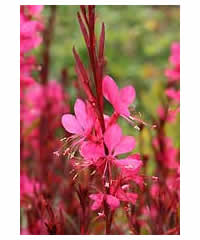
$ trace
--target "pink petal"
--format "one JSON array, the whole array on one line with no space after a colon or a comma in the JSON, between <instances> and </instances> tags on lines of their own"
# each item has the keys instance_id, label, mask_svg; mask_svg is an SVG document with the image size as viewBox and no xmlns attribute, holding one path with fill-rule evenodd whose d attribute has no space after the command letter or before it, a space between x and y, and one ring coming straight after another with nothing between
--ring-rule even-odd
<instances>
[{"instance_id":1,"label":"pink petal","mask_svg":"<svg viewBox=\"0 0 200 240\"><path fill-rule=\"evenodd\" d=\"M30 14L34 15L35 16L39 15L41 12L44 6L42 5L29 5L26 7L28 7Z\"/></svg>"},{"instance_id":2,"label":"pink petal","mask_svg":"<svg viewBox=\"0 0 200 240\"><path fill-rule=\"evenodd\" d=\"M126 104L129 105L134 101L136 95L135 90L132 86L128 86L123 88L120 90L120 100Z\"/></svg>"},{"instance_id":3,"label":"pink petal","mask_svg":"<svg viewBox=\"0 0 200 240\"><path fill-rule=\"evenodd\" d=\"M126 193L128 201L130 202L134 205L135 204L138 197L139 196L135 193Z\"/></svg>"},{"instance_id":4,"label":"pink petal","mask_svg":"<svg viewBox=\"0 0 200 240\"><path fill-rule=\"evenodd\" d=\"M126 157L128 158L117 160L115 160L115 163L116 165L124 170L131 171L135 173L139 171L139 170L142 165L142 161L140 160L134 159L130 157Z\"/></svg>"},{"instance_id":5,"label":"pink petal","mask_svg":"<svg viewBox=\"0 0 200 240\"><path fill-rule=\"evenodd\" d=\"M129 202L133 204L135 204L135 203L137 199L138 195L135 193L124 192L120 187L117 192L117 196L120 200L125 202Z\"/></svg>"},{"instance_id":6,"label":"pink petal","mask_svg":"<svg viewBox=\"0 0 200 240\"><path fill-rule=\"evenodd\" d=\"M114 102L115 102L118 97L119 99L119 90L115 82L111 77L107 76L105 76L103 80L103 94L106 99L112 104L114 104Z\"/></svg>"},{"instance_id":7,"label":"pink petal","mask_svg":"<svg viewBox=\"0 0 200 240\"><path fill-rule=\"evenodd\" d=\"M74 109L76 118L81 126L82 126L83 129L86 129L87 127L87 115L86 104L81 99L77 99L75 103Z\"/></svg>"},{"instance_id":8,"label":"pink petal","mask_svg":"<svg viewBox=\"0 0 200 240\"><path fill-rule=\"evenodd\" d=\"M122 136L120 141L118 145L115 147L114 154L115 156L121 154L129 152L133 150L135 146L136 142L134 138L131 136Z\"/></svg>"},{"instance_id":9,"label":"pink petal","mask_svg":"<svg viewBox=\"0 0 200 240\"><path fill-rule=\"evenodd\" d=\"M120 98L118 98L114 101L116 102L113 104L115 111L121 115L128 116L126 117L130 116L130 111L129 113L128 105L126 103L122 102Z\"/></svg>"},{"instance_id":10,"label":"pink petal","mask_svg":"<svg viewBox=\"0 0 200 240\"><path fill-rule=\"evenodd\" d=\"M99 158L104 156L104 149L102 144L97 144L90 141L86 141L82 143L80 150L80 154L86 159L90 159L97 160Z\"/></svg>"},{"instance_id":11,"label":"pink petal","mask_svg":"<svg viewBox=\"0 0 200 240\"><path fill-rule=\"evenodd\" d=\"M82 135L83 133L83 131L79 123L75 117L75 116L70 114L67 114L63 115L61 120L62 124L66 131L67 131L74 134Z\"/></svg>"},{"instance_id":12,"label":"pink petal","mask_svg":"<svg viewBox=\"0 0 200 240\"><path fill-rule=\"evenodd\" d=\"M180 101L180 90L176 90L172 88L170 88L165 91L165 92L167 96L173 100L175 100L178 104Z\"/></svg>"},{"instance_id":13,"label":"pink petal","mask_svg":"<svg viewBox=\"0 0 200 240\"><path fill-rule=\"evenodd\" d=\"M106 201L109 206L110 206L112 210L114 210L119 207L120 203L119 199L111 195L106 195Z\"/></svg>"},{"instance_id":14,"label":"pink petal","mask_svg":"<svg viewBox=\"0 0 200 240\"><path fill-rule=\"evenodd\" d=\"M100 208L102 204L104 196L104 194L100 193L98 194L92 194L88 197L93 200L94 200L94 202L91 207L92 210L96 210Z\"/></svg>"},{"instance_id":15,"label":"pink petal","mask_svg":"<svg viewBox=\"0 0 200 240\"><path fill-rule=\"evenodd\" d=\"M118 126L120 125L114 124L112 125L105 131L104 138L105 143L109 151L109 154L112 154L112 152L116 146L117 145L118 145L120 141L122 136L122 132L120 127Z\"/></svg>"}]
</instances>

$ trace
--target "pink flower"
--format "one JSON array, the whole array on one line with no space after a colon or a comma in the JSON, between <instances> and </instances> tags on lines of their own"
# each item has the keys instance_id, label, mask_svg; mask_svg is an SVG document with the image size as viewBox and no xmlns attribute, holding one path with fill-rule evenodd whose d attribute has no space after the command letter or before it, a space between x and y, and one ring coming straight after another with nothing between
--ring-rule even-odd
<instances>
[{"instance_id":1,"label":"pink flower","mask_svg":"<svg viewBox=\"0 0 200 240\"><path fill-rule=\"evenodd\" d=\"M21 13L20 18L20 53L24 53L29 51L36 47L41 43L42 39L39 33L41 29L41 27L37 20L30 21L23 15Z\"/></svg>"},{"instance_id":2,"label":"pink flower","mask_svg":"<svg viewBox=\"0 0 200 240\"><path fill-rule=\"evenodd\" d=\"M158 115L161 120L166 120L166 121L171 123L175 122L177 114L180 110L179 107L175 109L168 109L168 111L167 111L161 106L159 106L157 110Z\"/></svg>"},{"instance_id":3,"label":"pink flower","mask_svg":"<svg viewBox=\"0 0 200 240\"><path fill-rule=\"evenodd\" d=\"M91 110L91 107L88 102L86 105L81 99L77 99L74 106L75 116L71 114L66 114L62 116L62 124L66 131L71 132L69 133L75 134L79 136L86 137L90 134L94 125L95 116L94 115Z\"/></svg>"},{"instance_id":4,"label":"pink flower","mask_svg":"<svg viewBox=\"0 0 200 240\"><path fill-rule=\"evenodd\" d=\"M140 160L138 155L132 155L126 158L117 160L116 156L127 153L133 150L135 146L135 139L131 136L123 136L121 129L118 124L113 124L107 128L104 134L104 142L108 150L108 155L105 154L103 143L101 141L99 144L91 141L87 141L82 144L80 151L81 154L84 158L88 165L92 164L96 165L98 169L107 161L111 161L111 163L120 168L122 177L127 180L132 180L136 182L136 183L140 185L143 183L142 178L137 175L142 165L142 161Z\"/></svg>"},{"instance_id":5,"label":"pink flower","mask_svg":"<svg viewBox=\"0 0 200 240\"><path fill-rule=\"evenodd\" d=\"M173 100L178 104L180 103L180 90L176 90L172 88L170 88L165 91L165 92L168 98L172 99Z\"/></svg>"},{"instance_id":6,"label":"pink flower","mask_svg":"<svg viewBox=\"0 0 200 240\"><path fill-rule=\"evenodd\" d=\"M109 152L109 156L113 156L114 157L118 155L132 151L135 146L136 143L134 138L131 136L124 136L122 135L122 131L118 124L114 124L111 126L105 131L104 136L104 141L107 147Z\"/></svg>"},{"instance_id":7,"label":"pink flower","mask_svg":"<svg viewBox=\"0 0 200 240\"><path fill-rule=\"evenodd\" d=\"M162 143L160 143L164 146L164 150L161 152L159 148L159 142L158 138L154 138L153 143L153 145L157 151L157 159L162 163L164 167L171 169L177 169L179 166L179 164L177 160L178 152L176 148L174 148L172 141L169 137L163 137L162 139Z\"/></svg>"},{"instance_id":8,"label":"pink flower","mask_svg":"<svg viewBox=\"0 0 200 240\"><path fill-rule=\"evenodd\" d=\"M26 174L22 174L20 177L20 196L23 197L24 195L33 196L34 192L39 190L40 188L40 184L36 181L32 179L29 178Z\"/></svg>"},{"instance_id":9,"label":"pink flower","mask_svg":"<svg viewBox=\"0 0 200 240\"><path fill-rule=\"evenodd\" d=\"M106 194L100 193L96 194L92 194L88 197L94 201L91 207L92 210L97 210L102 207L103 209L103 201L104 199L111 209L112 210L114 210L120 206L120 201L135 204L138 196L136 193L126 192L120 187L116 190L114 185L111 185L111 190L110 194Z\"/></svg>"},{"instance_id":10,"label":"pink flower","mask_svg":"<svg viewBox=\"0 0 200 240\"><path fill-rule=\"evenodd\" d=\"M169 82L173 82L181 80L180 79L180 44L178 43L173 43L171 47L171 55L169 59L169 60L173 67L172 69L167 69L165 72L165 74L168 78Z\"/></svg>"},{"instance_id":11,"label":"pink flower","mask_svg":"<svg viewBox=\"0 0 200 240\"><path fill-rule=\"evenodd\" d=\"M130 114L129 110L128 109L129 105L134 101L135 97L135 90L132 86L128 86L123 88L119 90L119 89L114 80L109 76L105 76L103 80L103 93L105 98L113 105L114 109L118 114L123 115L128 117Z\"/></svg>"},{"instance_id":12,"label":"pink flower","mask_svg":"<svg viewBox=\"0 0 200 240\"><path fill-rule=\"evenodd\" d=\"M94 201L91 207L92 210L97 210L101 208L102 206L103 208L103 201L105 198L106 203L108 204L112 211L113 210L114 210L119 207L120 203L119 199L109 194L97 193L99 194L92 194L88 197Z\"/></svg>"},{"instance_id":13,"label":"pink flower","mask_svg":"<svg viewBox=\"0 0 200 240\"><path fill-rule=\"evenodd\" d=\"M150 191L150 193L152 197L152 198L156 199L154 198L158 198L160 190L159 184L155 183L153 184L152 185Z\"/></svg>"},{"instance_id":14,"label":"pink flower","mask_svg":"<svg viewBox=\"0 0 200 240\"><path fill-rule=\"evenodd\" d=\"M121 172L120 172L123 179L127 181L133 181L138 184L142 189L143 185L143 179L139 174L139 172L142 166L142 162L138 156L136 155L138 154L133 154L124 159L116 160L115 163L116 164L119 169L120 167Z\"/></svg>"},{"instance_id":15,"label":"pink flower","mask_svg":"<svg viewBox=\"0 0 200 240\"><path fill-rule=\"evenodd\" d=\"M174 192L178 194L179 196L180 192L180 178L179 174L176 175L168 176L166 180L166 182L168 189L172 192Z\"/></svg>"},{"instance_id":16,"label":"pink flower","mask_svg":"<svg viewBox=\"0 0 200 240\"><path fill-rule=\"evenodd\" d=\"M60 115L66 112L69 112L69 107L66 101L70 98L68 96L67 94L62 86L59 82L55 80L50 80L46 86L45 91L46 105L51 106L49 113L50 111L50 113L53 117L57 115L59 119L57 119L57 121L60 126Z\"/></svg>"},{"instance_id":17,"label":"pink flower","mask_svg":"<svg viewBox=\"0 0 200 240\"><path fill-rule=\"evenodd\" d=\"M104 141L106 146L108 150L108 156L106 157L110 157L111 159L115 159L116 156L125 153L132 151L135 146L135 139L131 136L123 136L122 133L121 129L118 124L113 124L107 128L104 134ZM94 158L94 155L96 159L107 156L105 154L103 144L101 141L98 145L98 143L95 144L95 143L91 141L87 141L83 143L81 147L81 151L80 151L82 156L87 159Z\"/></svg>"},{"instance_id":18,"label":"pink flower","mask_svg":"<svg viewBox=\"0 0 200 240\"><path fill-rule=\"evenodd\" d=\"M135 204L138 197L138 194L134 193L128 192L123 191L122 188L118 188L118 189L115 196L121 201L131 203L134 205Z\"/></svg>"},{"instance_id":19,"label":"pink flower","mask_svg":"<svg viewBox=\"0 0 200 240\"><path fill-rule=\"evenodd\" d=\"M43 9L44 6L42 5L27 5L27 7L29 11L29 12L32 16L36 16L36 17L40 14Z\"/></svg>"}]
</instances>

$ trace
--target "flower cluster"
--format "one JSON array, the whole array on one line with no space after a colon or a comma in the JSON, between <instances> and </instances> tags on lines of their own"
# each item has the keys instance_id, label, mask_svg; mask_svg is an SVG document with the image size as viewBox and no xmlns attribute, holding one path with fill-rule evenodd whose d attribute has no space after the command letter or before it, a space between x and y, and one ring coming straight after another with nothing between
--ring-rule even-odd
<instances>
[{"instance_id":1,"label":"flower cluster","mask_svg":"<svg viewBox=\"0 0 200 240\"><path fill-rule=\"evenodd\" d=\"M134 102L136 93L134 87L128 85L120 90L114 80L108 75L103 77L104 55L105 28L103 23L99 42L99 46L98 51L94 29L95 15L94 6L88 6L88 15L84 5L81 9L82 17L78 12L78 19L86 43L96 91L95 96L91 88L92 81L75 49L73 49L76 62L76 71L87 97L86 101L77 98L74 107L75 115L67 114L63 115L62 120L62 124L66 131L72 134L66 141L66 149L65 153L71 162L73 167L76 172L74 179L78 176L79 173L87 168L90 173L91 179L90 184L93 185L94 190L89 188L88 198L92 200L91 207L92 210L98 210L99 216L105 217L106 223L106 233L110 235L113 213L123 202L123 207L131 204L135 205L138 196L136 192L137 186L143 187L143 179L139 174L142 163L139 154L131 154L136 144L134 136L124 136L120 127L117 121L120 116L126 119L130 119L131 115L129 109L130 105ZM103 97L113 106L113 112L110 116L104 113ZM87 229L83 222L82 233L86 233ZM86 210L83 203L83 215ZM126 153L126 157L121 156ZM79 202L83 202L82 197Z\"/></svg>"},{"instance_id":2,"label":"flower cluster","mask_svg":"<svg viewBox=\"0 0 200 240\"><path fill-rule=\"evenodd\" d=\"M180 77L180 45L177 43L173 43L171 49L170 63L174 64L174 68L165 72L168 77L168 85L165 91L167 98L167 102L163 106L159 107L159 119L157 123L156 136L152 142L156 160L157 164L157 169L156 174L160 180L156 183L152 184L150 192L151 192L152 202L152 207L154 211L154 221L164 221L165 225L170 225L169 223L170 219L173 219L175 227L172 229L168 229L168 231L172 231L172 233L179 233L179 217L178 212L180 195L179 197L180 187L180 153L178 148L174 147L174 143L170 137L166 135L166 129L165 131L166 124L172 124L176 122L180 107L180 89L179 85ZM161 206L163 210L162 219L159 215L160 210ZM156 230L161 233L163 232L163 226Z\"/></svg>"},{"instance_id":3,"label":"flower cluster","mask_svg":"<svg viewBox=\"0 0 200 240\"><path fill-rule=\"evenodd\" d=\"M30 55L30 51L39 46L42 41L41 32L45 29L42 21L41 12L44 6L38 5L29 5L25 6L21 6L20 11L20 73L21 95L20 102L21 100L21 135L23 143L22 159L26 159L34 153L35 157L33 158L38 158L40 153L40 131L41 119L45 118L48 123L49 127L48 127L52 132L47 134L52 136L60 125L60 117L63 112L68 112L69 108L67 103L68 99L68 96L63 89L62 85L55 80L47 82L46 84L42 84L35 80L32 75L33 71L37 69L37 64L34 56ZM50 145L53 146L48 150L53 151L57 146L51 141Z\"/></svg>"},{"instance_id":4,"label":"flower cluster","mask_svg":"<svg viewBox=\"0 0 200 240\"><path fill-rule=\"evenodd\" d=\"M134 101L135 95L135 90L131 85L119 90L113 79L109 76L105 76L103 80L103 96L113 105L114 111L112 116L104 115L105 128L105 132L103 133L96 113L91 104L80 99L77 99L74 108L75 115L67 114L63 115L62 119L62 123L66 131L73 134L70 138L75 139L72 143L72 147L78 146L79 155L83 158L76 158L73 153L73 165L77 167L91 167L101 177L103 189L96 193L89 196L94 202L91 208L94 210L103 209L104 198L108 205L113 210L120 206L120 201L129 202L135 204L137 197L136 193L129 192L131 180L136 183L142 185L142 178L138 175L142 162L137 155L132 154L128 157L119 159L120 155L131 152L134 148L136 143L134 137L130 136L124 136L120 127L117 123L118 117L122 115L130 116L128 108L130 104ZM119 172L117 176L114 179L113 172L113 168L117 168Z\"/></svg>"},{"instance_id":5,"label":"flower cluster","mask_svg":"<svg viewBox=\"0 0 200 240\"><path fill-rule=\"evenodd\" d=\"M176 42L172 44L171 49L171 55L169 59L170 64L172 65L172 69L166 69L165 74L168 79L169 82L175 82L180 81L180 44L177 42Z\"/></svg>"},{"instance_id":6,"label":"flower cluster","mask_svg":"<svg viewBox=\"0 0 200 240\"><path fill-rule=\"evenodd\" d=\"M56 185L60 180L55 173L57 169L63 169L63 165L54 162L54 157L53 153L60 145L59 139L55 136L60 127L60 119L62 114L69 111L68 96L64 89L62 84L54 80L48 81L44 84L40 82L41 78L36 58L32 54L32 50L38 47L42 42L42 35L44 28L41 13L44 6L34 5L20 6L20 144L21 158L20 187L20 195L22 214L28 224L21 226L21 234L52 234L65 232L58 223L62 221L62 215L60 210L53 210L52 205L48 200L48 196L55 193ZM69 195L62 198L71 201ZM38 77L33 77L33 72L37 72ZM64 195L63 190L59 192Z\"/></svg>"},{"instance_id":7,"label":"flower cluster","mask_svg":"<svg viewBox=\"0 0 200 240\"><path fill-rule=\"evenodd\" d=\"M24 158L30 157L33 151L39 158L40 138L40 122L42 117L45 116L45 118L48 123L51 134L49 131L48 135L53 135L58 127L60 126L60 117L63 112L68 112L69 110L68 103L67 105L68 95L64 91L60 83L54 80L53 80L44 85L36 82L27 88L23 100L23 108L21 112L21 119L23 123L22 135L28 140L24 144ZM48 150L52 151L58 147L56 144L57 140L54 141L54 144L50 139L52 147Z\"/></svg>"},{"instance_id":8,"label":"flower cluster","mask_svg":"<svg viewBox=\"0 0 200 240\"><path fill-rule=\"evenodd\" d=\"M43 8L44 7L39 5L31 6L33 5L29 5L25 6L21 6L20 9L20 82L21 90L20 92L23 97L24 92L24 88L34 83L34 80L31 75L32 72L35 67L36 61L34 56L28 55L27 55L30 51L39 46L42 40L40 33L43 30L44 26L41 21L41 16L40 14Z\"/></svg>"}]
</instances>

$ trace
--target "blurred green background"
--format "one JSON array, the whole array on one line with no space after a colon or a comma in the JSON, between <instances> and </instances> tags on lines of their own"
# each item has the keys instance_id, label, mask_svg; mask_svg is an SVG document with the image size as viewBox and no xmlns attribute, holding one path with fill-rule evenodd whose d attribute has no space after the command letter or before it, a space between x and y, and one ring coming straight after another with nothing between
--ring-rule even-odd
<instances>
[{"instance_id":1,"label":"blurred green background","mask_svg":"<svg viewBox=\"0 0 200 240\"><path fill-rule=\"evenodd\" d=\"M137 105L138 110L152 113L152 106L148 106L149 111L143 106L144 102L140 103L142 98L152 90L156 91L156 84L160 84L160 82L166 82L164 75L164 70L168 65L168 59L170 52L170 46L172 42L179 41L180 15L180 6L96 6L97 19L96 26L97 35L100 30L101 23L104 22L106 26L106 47L105 52L107 63L106 72L114 78L120 86L131 84L136 88L137 96L136 106ZM67 68L69 73L69 81L76 80L76 75L74 69L74 60L71 48L75 45L85 64L87 61L87 51L79 27L76 14L79 10L79 6L57 6L56 13L56 20L51 47L51 58L50 79L59 79L61 68ZM48 21L48 17L50 13L50 7L46 6L43 13L45 21ZM74 91L73 86L69 84L68 92L70 93L73 102L76 93ZM150 105L154 105L153 100Z\"/></svg>"},{"instance_id":2,"label":"blurred green background","mask_svg":"<svg viewBox=\"0 0 200 240\"><path fill-rule=\"evenodd\" d=\"M166 100L164 92L167 82L164 71L169 66L168 59L170 55L170 46L175 41L180 41L180 6L115 6L96 6L96 12L97 16L96 23L96 28L97 36L99 36L101 23L104 22L106 27L106 45L105 52L107 64L106 67L106 73L112 76L117 82L120 87L130 84L134 86L136 90L136 100L134 104L137 112L141 113L143 119L152 123L152 120L156 118L157 114L157 108L162 102ZM73 84L76 80L76 75L74 69L74 60L72 52L73 45L75 46L85 65L88 60L86 48L78 23L76 14L79 10L79 6L56 6L56 19L50 51L51 56L50 79L54 79L59 80L61 75L61 69L67 68L68 72L68 85L66 90L70 96L70 102L72 112L73 110L73 104L76 98L77 94ZM150 155L152 150L151 143L151 135L155 133L146 128L141 135L124 121L121 121L122 126L125 133L131 134L145 139L141 151ZM167 134L172 137L176 146L179 147L179 118L174 125L166 126ZM50 12L50 6L45 6L43 14L47 25ZM106 107L107 114L111 111L111 106L107 102ZM41 53L39 48L37 51L38 55ZM151 160L149 165L153 166Z\"/></svg>"}]
</instances>

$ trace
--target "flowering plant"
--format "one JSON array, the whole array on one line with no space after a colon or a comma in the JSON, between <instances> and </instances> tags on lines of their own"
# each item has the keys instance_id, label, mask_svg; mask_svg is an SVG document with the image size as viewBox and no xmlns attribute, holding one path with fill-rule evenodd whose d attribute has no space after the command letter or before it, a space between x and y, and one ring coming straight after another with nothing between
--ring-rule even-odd
<instances>
[{"instance_id":1,"label":"flowering plant","mask_svg":"<svg viewBox=\"0 0 200 240\"><path fill-rule=\"evenodd\" d=\"M80 56L74 46L73 53L75 64L75 70L79 83L76 88L81 94L75 100L73 108L75 113L70 113L70 96L66 93L67 71L62 69L62 81L50 80L49 74L51 59L50 49L56 14L56 6L51 6L47 25L42 17L43 6L21 6L20 11L20 74L21 98L21 165L20 188L21 210L22 221L21 228L21 234L32 234L36 235L93 234L101 233L108 234L124 233L141 234L146 231L150 234L179 234L179 189L180 167L179 150L166 132L166 125L172 125L176 123L180 107L180 92L179 88L180 74L180 46L177 42L172 45L169 61L172 66L164 72L168 80L164 90L165 100L158 108L156 117L151 123L147 123L141 115L136 112L135 105L140 99L134 86L123 84L121 89L111 75L106 72L105 41L106 25L102 22L99 37L96 33L96 22L97 16L93 5L80 7L77 17L87 50L88 64ZM142 135L146 128L149 132L151 148L154 156L155 168L154 172L149 177L148 170L148 163L151 156L142 152ZM31 51L41 44L42 50L42 60L35 59ZM129 133L125 135L123 125L129 126ZM122 218L126 218L124 226L119 227ZM112 111L108 112L105 106L109 106Z\"/></svg>"}]
</instances>

